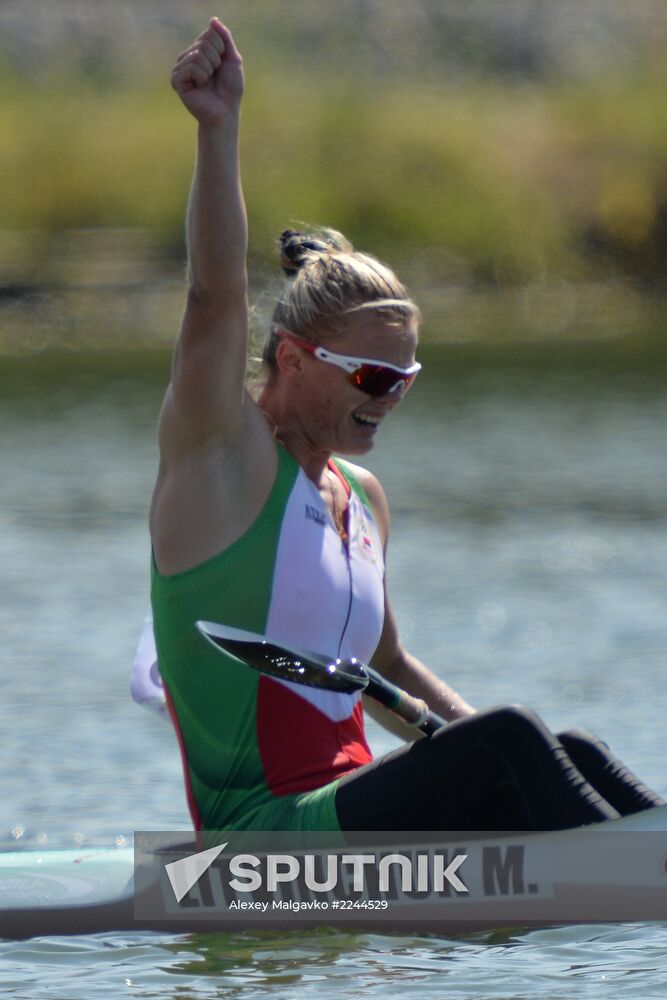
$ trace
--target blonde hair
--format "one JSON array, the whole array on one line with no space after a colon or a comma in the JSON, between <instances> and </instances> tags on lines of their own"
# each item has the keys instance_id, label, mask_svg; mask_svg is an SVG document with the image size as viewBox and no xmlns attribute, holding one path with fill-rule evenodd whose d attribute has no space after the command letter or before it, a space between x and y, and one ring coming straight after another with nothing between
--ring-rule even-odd
<instances>
[{"instance_id":1,"label":"blonde hair","mask_svg":"<svg viewBox=\"0 0 667 1000\"><path fill-rule=\"evenodd\" d=\"M283 328L300 337L318 343L322 333L334 335L343 329L346 316L368 310L378 311L386 322L404 327L411 321L419 322L419 309L410 298L406 289L391 270L371 255L357 252L346 238L334 230L326 229L314 234L285 230L279 238L281 266L287 277L283 291L274 308L269 336L264 348L263 361L270 373L276 370L275 354L278 342L277 331Z\"/></svg>"}]
</instances>

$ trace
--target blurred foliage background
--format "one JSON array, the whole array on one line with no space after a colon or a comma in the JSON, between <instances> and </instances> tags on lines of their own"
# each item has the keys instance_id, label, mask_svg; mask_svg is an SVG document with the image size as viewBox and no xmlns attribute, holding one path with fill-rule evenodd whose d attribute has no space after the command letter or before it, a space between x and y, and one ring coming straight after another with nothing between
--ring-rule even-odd
<instances>
[{"instance_id":1,"label":"blurred foliage background","mask_svg":"<svg viewBox=\"0 0 667 1000\"><path fill-rule=\"evenodd\" d=\"M563 0L308 0L229 0L215 11L230 24L245 58L247 82L243 124L243 172L251 226L251 271L259 318L277 280L275 237L282 228L300 221L334 226L396 267L424 308L426 336L440 339L625 337L663 341L667 266L667 13L663 0L589 0L584 4ZM183 218L194 153L194 124L168 87L174 57L208 22L210 3L161 0L2 0L0 10L0 352L27 355L55 345L76 348L164 348L175 336L183 289Z\"/></svg>"}]
</instances>

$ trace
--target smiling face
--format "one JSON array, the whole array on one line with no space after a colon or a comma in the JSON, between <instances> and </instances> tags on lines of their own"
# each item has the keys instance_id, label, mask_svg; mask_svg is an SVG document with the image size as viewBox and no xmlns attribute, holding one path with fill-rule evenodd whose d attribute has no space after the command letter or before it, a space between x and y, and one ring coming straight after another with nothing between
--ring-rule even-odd
<instances>
[{"instance_id":1,"label":"smiling face","mask_svg":"<svg viewBox=\"0 0 667 1000\"><path fill-rule=\"evenodd\" d=\"M315 450L352 455L364 455L373 447L375 435L384 419L402 400L405 390L402 386L381 396L371 397L352 384L345 370L321 360L286 340L279 349L281 373L287 378L286 391L288 410L283 416L287 423L298 429L300 436ZM417 326L414 320L398 325L388 322L371 309L349 315L335 334L321 335L320 344L338 354L374 359L405 369L414 363L417 343Z\"/></svg>"}]
</instances>

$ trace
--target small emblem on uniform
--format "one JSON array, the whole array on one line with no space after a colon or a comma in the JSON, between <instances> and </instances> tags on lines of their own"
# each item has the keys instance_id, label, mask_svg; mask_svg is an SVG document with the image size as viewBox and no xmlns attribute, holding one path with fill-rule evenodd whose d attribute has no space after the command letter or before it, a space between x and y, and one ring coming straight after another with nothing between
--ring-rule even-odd
<instances>
[{"instance_id":1,"label":"small emblem on uniform","mask_svg":"<svg viewBox=\"0 0 667 1000\"><path fill-rule=\"evenodd\" d=\"M327 525L327 519L325 514L312 505L306 504L305 507L305 514L306 518L314 521L318 524L323 525Z\"/></svg>"}]
</instances>

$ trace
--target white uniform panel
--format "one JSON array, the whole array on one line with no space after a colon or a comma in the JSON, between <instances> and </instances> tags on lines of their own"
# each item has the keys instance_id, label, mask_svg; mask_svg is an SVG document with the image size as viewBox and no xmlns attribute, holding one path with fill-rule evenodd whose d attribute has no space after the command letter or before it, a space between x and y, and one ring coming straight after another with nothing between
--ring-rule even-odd
<instances>
[{"instance_id":1,"label":"white uniform panel","mask_svg":"<svg viewBox=\"0 0 667 1000\"><path fill-rule=\"evenodd\" d=\"M363 661L370 660L378 643L383 623L383 580L384 566L379 535L373 518L354 492L350 495L348 520L349 548L345 546L337 532L329 510L314 483L300 470L286 507L278 548L266 635L277 643L312 650L326 656L355 657ZM348 695L282 682L334 721L340 721L350 716L360 694Z\"/></svg>"}]
</instances>

